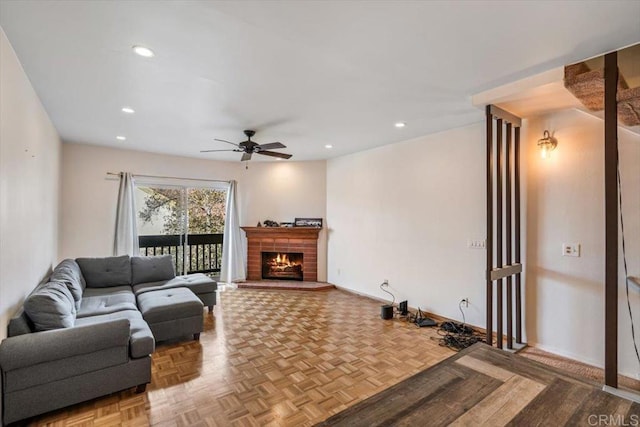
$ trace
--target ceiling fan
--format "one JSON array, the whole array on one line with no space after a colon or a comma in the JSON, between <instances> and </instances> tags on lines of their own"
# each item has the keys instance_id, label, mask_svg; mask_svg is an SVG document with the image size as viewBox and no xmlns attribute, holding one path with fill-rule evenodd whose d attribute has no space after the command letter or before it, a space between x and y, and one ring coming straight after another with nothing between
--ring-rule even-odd
<instances>
[{"instance_id":1,"label":"ceiling fan","mask_svg":"<svg viewBox=\"0 0 640 427\"><path fill-rule=\"evenodd\" d=\"M255 130L243 130L248 139L238 144L228 141L220 139L214 139L217 141L224 142L235 146L238 148L231 149L201 150L202 153L213 152L221 152L230 151L243 153L240 161L249 161L254 153L278 158L287 159L291 158L292 154L281 153L268 150L275 149L286 148L286 146L280 142L276 142L265 144L258 144L250 139L255 135Z\"/></svg>"}]
</instances>

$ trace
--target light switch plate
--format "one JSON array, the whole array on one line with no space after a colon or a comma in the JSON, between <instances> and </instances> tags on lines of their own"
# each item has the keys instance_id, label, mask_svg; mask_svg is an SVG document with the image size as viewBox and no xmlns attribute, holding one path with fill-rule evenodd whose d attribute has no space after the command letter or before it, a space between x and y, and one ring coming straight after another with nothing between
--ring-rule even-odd
<instances>
[{"instance_id":1,"label":"light switch plate","mask_svg":"<svg viewBox=\"0 0 640 427\"><path fill-rule=\"evenodd\" d=\"M468 240L467 243L468 248L473 249L485 249L486 247L486 241L484 240Z\"/></svg>"},{"instance_id":2,"label":"light switch plate","mask_svg":"<svg viewBox=\"0 0 640 427\"><path fill-rule=\"evenodd\" d=\"M562 246L562 256L576 257L580 257L580 244L578 243L563 243Z\"/></svg>"}]
</instances>

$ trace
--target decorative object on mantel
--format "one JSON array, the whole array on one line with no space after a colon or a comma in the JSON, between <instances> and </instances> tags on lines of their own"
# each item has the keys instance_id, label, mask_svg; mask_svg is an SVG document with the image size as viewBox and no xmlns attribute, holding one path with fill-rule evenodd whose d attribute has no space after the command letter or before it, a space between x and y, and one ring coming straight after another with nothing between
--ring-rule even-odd
<instances>
[{"instance_id":1,"label":"decorative object on mantel","mask_svg":"<svg viewBox=\"0 0 640 427\"><path fill-rule=\"evenodd\" d=\"M281 222L279 227L290 228L294 226L294 223L292 222Z\"/></svg>"},{"instance_id":2,"label":"decorative object on mantel","mask_svg":"<svg viewBox=\"0 0 640 427\"><path fill-rule=\"evenodd\" d=\"M264 220L263 222L265 227L278 227L280 226L278 222L270 220Z\"/></svg>"},{"instance_id":3,"label":"decorative object on mantel","mask_svg":"<svg viewBox=\"0 0 640 427\"><path fill-rule=\"evenodd\" d=\"M322 228L323 220L322 218L295 218L295 227L309 227Z\"/></svg>"},{"instance_id":4,"label":"decorative object on mantel","mask_svg":"<svg viewBox=\"0 0 640 427\"><path fill-rule=\"evenodd\" d=\"M257 227L262 227L262 226L261 222L258 222Z\"/></svg>"}]
</instances>

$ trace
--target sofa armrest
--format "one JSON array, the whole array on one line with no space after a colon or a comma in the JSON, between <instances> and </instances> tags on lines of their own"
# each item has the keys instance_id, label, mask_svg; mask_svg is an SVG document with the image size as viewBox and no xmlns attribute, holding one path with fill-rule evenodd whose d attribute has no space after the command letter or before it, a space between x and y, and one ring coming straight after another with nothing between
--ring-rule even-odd
<instances>
[{"instance_id":1,"label":"sofa armrest","mask_svg":"<svg viewBox=\"0 0 640 427\"><path fill-rule=\"evenodd\" d=\"M129 345L130 323L128 319L118 319L112 321L96 324L33 333L7 338L0 343L0 366L3 372L26 367L41 363L94 352L109 348Z\"/></svg>"}]
</instances>

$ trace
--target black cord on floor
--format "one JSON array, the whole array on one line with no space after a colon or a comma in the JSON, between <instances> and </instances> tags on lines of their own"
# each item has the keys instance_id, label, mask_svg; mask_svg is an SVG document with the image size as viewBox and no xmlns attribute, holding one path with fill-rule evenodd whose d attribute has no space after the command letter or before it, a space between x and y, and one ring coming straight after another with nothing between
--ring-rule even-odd
<instances>
[{"instance_id":1,"label":"black cord on floor","mask_svg":"<svg viewBox=\"0 0 640 427\"><path fill-rule=\"evenodd\" d=\"M466 320L462 306L462 301L460 301L459 308L463 317L463 323L451 322L445 322L441 323L437 332L443 337L439 339L439 344L455 351L459 351L483 340L482 335L466 325Z\"/></svg>"},{"instance_id":2,"label":"black cord on floor","mask_svg":"<svg viewBox=\"0 0 640 427\"><path fill-rule=\"evenodd\" d=\"M438 330L438 334L442 336L439 341L439 345L447 347L455 351L459 351L483 340L481 335L470 328L459 323L451 322L443 322Z\"/></svg>"}]
</instances>

